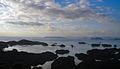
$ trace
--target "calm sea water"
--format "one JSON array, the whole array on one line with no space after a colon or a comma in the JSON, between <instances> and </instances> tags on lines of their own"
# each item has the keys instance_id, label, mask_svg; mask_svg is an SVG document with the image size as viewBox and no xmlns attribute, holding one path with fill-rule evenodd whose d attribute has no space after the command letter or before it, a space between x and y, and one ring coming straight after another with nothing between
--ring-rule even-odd
<instances>
[{"instance_id":1,"label":"calm sea water","mask_svg":"<svg viewBox=\"0 0 120 69\"><path fill-rule=\"evenodd\" d=\"M108 40L110 39L104 40L96 40L81 38L80 39L76 38L71 38L73 39L67 38L27 38L13 37L15 38L11 37L7 38L7 37L5 38L0 38L1 41L11 41L15 40L17 41L22 39L26 39L30 40L35 41L45 42L49 44L49 46L45 47L47 46L36 45L30 46L21 46L17 45L12 47L5 48L4 50L6 51L14 49L17 49L19 51L24 51L34 53L40 53L48 51L55 53L56 50L65 49L65 50L69 50L70 52L69 54L63 55L59 55L59 57L64 57L69 56L67 55L73 56L77 53L87 53L85 52L91 49L104 49L104 47L93 47L95 48L91 47L92 42L93 43L102 43L116 45L119 47L120 47L120 40ZM53 61L45 63L42 67L45 69L50 69L50 66L52 62ZM58 46L52 47L51 44L53 44L53 43L62 44L66 45L66 47L64 48L62 48ZM75 56L75 61L77 65L79 62L80 62ZM78 42L85 42L88 44L78 44ZM75 45L74 46L72 49L71 45Z\"/></svg>"}]
</instances>

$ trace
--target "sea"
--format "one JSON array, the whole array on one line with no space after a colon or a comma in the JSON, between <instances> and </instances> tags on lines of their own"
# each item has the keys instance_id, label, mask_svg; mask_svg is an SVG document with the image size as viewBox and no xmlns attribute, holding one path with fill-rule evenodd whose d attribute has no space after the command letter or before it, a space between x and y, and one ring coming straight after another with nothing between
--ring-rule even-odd
<instances>
[{"instance_id":1,"label":"sea","mask_svg":"<svg viewBox=\"0 0 120 69\"><path fill-rule=\"evenodd\" d=\"M62 50L60 49L69 50L70 52L69 54L61 55L57 55L60 57L74 56L75 57L75 61L76 65L80 63L81 61L76 58L75 55L77 53L85 53L89 50L94 49L100 49L111 48L115 45L117 45L117 49L118 48L120 47L120 39L116 38L104 38L98 37L100 38L96 37L98 38L94 37L96 38L90 37L0 37L0 41L6 41L4 42L11 41L18 41L24 39L30 40L32 41L36 41L48 43L48 46L36 45L30 46L32 45L22 46L18 45L11 47L4 48L4 51L9 51L15 49L17 49L19 51L23 51L31 53L40 53L48 51L55 53L56 50ZM110 44L113 46L111 47L101 47L103 46L97 47L92 47L91 44L101 44L99 43L104 44ZM43 67L43 69L50 69L51 67L51 63L54 61L49 61L51 62L47 62L43 65L37 65ZM64 48L57 46L52 47L54 46L50 46L55 43L57 43L57 45L59 45L64 44L65 46ZM84 42L87 44L79 44L79 42ZM73 45L73 47L70 46Z\"/></svg>"}]
</instances>

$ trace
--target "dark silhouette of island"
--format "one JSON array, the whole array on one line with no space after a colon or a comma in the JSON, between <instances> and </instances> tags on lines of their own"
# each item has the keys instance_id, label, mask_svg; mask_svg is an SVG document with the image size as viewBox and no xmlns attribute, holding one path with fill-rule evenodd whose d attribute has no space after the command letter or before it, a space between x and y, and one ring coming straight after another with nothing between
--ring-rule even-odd
<instances>
[{"instance_id":1,"label":"dark silhouette of island","mask_svg":"<svg viewBox=\"0 0 120 69\"><path fill-rule=\"evenodd\" d=\"M72 49L74 47L76 47L74 45L70 45Z\"/></svg>"},{"instance_id":2,"label":"dark silhouette of island","mask_svg":"<svg viewBox=\"0 0 120 69\"><path fill-rule=\"evenodd\" d=\"M52 47L57 46L58 46L62 48L64 48L66 46L63 44L58 45L57 43L54 43L50 46L54 46Z\"/></svg>"},{"instance_id":3,"label":"dark silhouette of island","mask_svg":"<svg viewBox=\"0 0 120 69\"><path fill-rule=\"evenodd\" d=\"M110 39L113 40L120 40L120 38L112 38L114 39Z\"/></svg>"},{"instance_id":4,"label":"dark silhouette of island","mask_svg":"<svg viewBox=\"0 0 120 69\"><path fill-rule=\"evenodd\" d=\"M91 44L92 47L101 47L99 46L106 47L113 47L111 46L116 47L117 47L117 45L105 44Z\"/></svg>"},{"instance_id":5,"label":"dark silhouette of island","mask_svg":"<svg viewBox=\"0 0 120 69\"><path fill-rule=\"evenodd\" d=\"M101 44L91 44L92 47L100 47Z\"/></svg>"},{"instance_id":6,"label":"dark silhouette of island","mask_svg":"<svg viewBox=\"0 0 120 69\"><path fill-rule=\"evenodd\" d=\"M0 54L0 69L32 69L30 68L31 66L42 65L48 61L52 61L56 59L58 56L55 54L51 52L45 52L37 54L24 52L19 52L15 49L12 51L6 51L8 52L1 51ZM42 68L38 68L36 67L33 69L40 69Z\"/></svg>"},{"instance_id":7,"label":"dark silhouette of island","mask_svg":"<svg viewBox=\"0 0 120 69\"><path fill-rule=\"evenodd\" d=\"M64 48L66 46L63 44L57 46L61 46L59 47Z\"/></svg>"},{"instance_id":8,"label":"dark silhouette of island","mask_svg":"<svg viewBox=\"0 0 120 69\"><path fill-rule=\"evenodd\" d=\"M34 67L31 69L44 69L41 67Z\"/></svg>"},{"instance_id":9,"label":"dark silhouette of island","mask_svg":"<svg viewBox=\"0 0 120 69\"><path fill-rule=\"evenodd\" d=\"M40 67L35 67L31 68L31 66L43 65L44 64L49 61L53 61L53 63L51 65L51 69L120 69L120 49L118 48L112 48L108 49L96 49L88 50L86 54L84 53L78 53L74 55L80 60L82 61L77 65L75 65L74 57L70 56L66 57L58 57L58 52L60 55L61 51L63 55L67 51L68 54L68 51L66 50L60 50L56 50L57 54L55 54L51 52L46 52L35 54L35 53L19 52L15 49L14 49L11 51L0 51L0 69L43 69Z\"/></svg>"},{"instance_id":10,"label":"dark silhouette of island","mask_svg":"<svg viewBox=\"0 0 120 69\"><path fill-rule=\"evenodd\" d=\"M43 42L33 41L28 40L24 39L23 39L19 41L10 41L6 43L11 46L18 45L39 45L48 46L48 44Z\"/></svg>"},{"instance_id":11,"label":"dark silhouette of island","mask_svg":"<svg viewBox=\"0 0 120 69\"><path fill-rule=\"evenodd\" d=\"M90 39L95 40L105 40L101 37L93 37Z\"/></svg>"},{"instance_id":12,"label":"dark silhouette of island","mask_svg":"<svg viewBox=\"0 0 120 69\"><path fill-rule=\"evenodd\" d=\"M117 45L113 45L114 48L117 48Z\"/></svg>"},{"instance_id":13,"label":"dark silhouette of island","mask_svg":"<svg viewBox=\"0 0 120 69\"><path fill-rule=\"evenodd\" d=\"M77 65L77 69L120 69L120 49L112 48L110 49L105 49L103 50L95 49L87 51L87 54L82 53L74 55L78 58L78 59L82 61L82 62Z\"/></svg>"},{"instance_id":14,"label":"dark silhouette of island","mask_svg":"<svg viewBox=\"0 0 120 69\"><path fill-rule=\"evenodd\" d=\"M88 44L85 42L78 42L78 44Z\"/></svg>"},{"instance_id":15,"label":"dark silhouette of island","mask_svg":"<svg viewBox=\"0 0 120 69\"><path fill-rule=\"evenodd\" d=\"M102 44L103 47L112 47L112 45L110 44Z\"/></svg>"},{"instance_id":16,"label":"dark silhouette of island","mask_svg":"<svg viewBox=\"0 0 120 69\"><path fill-rule=\"evenodd\" d=\"M2 50L7 47L11 46L20 45L37 45L48 46L48 44L44 42L32 41L24 39L23 39L19 41L10 41L6 42L0 41L0 50Z\"/></svg>"},{"instance_id":17,"label":"dark silhouette of island","mask_svg":"<svg viewBox=\"0 0 120 69\"><path fill-rule=\"evenodd\" d=\"M75 69L76 67L74 60L74 57L70 56L66 57L60 57L54 61L51 65L51 69Z\"/></svg>"},{"instance_id":18,"label":"dark silhouette of island","mask_svg":"<svg viewBox=\"0 0 120 69\"><path fill-rule=\"evenodd\" d=\"M50 46L57 46L57 43L54 43Z\"/></svg>"},{"instance_id":19,"label":"dark silhouette of island","mask_svg":"<svg viewBox=\"0 0 120 69\"><path fill-rule=\"evenodd\" d=\"M88 50L87 53L76 53L75 56L73 57L74 56L62 57L58 57L58 54L62 55L67 54L71 51L67 50L61 49L60 50L56 50L55 53L49 52L50 51L39 53L31 53L23 52L19 52L15 49L14 49L11 51L3 51L4 48L11 46L20 45L20 46L25 45L37 45L48 46L48 44L43 42L33 41L28 40L24 39L23 40L17 41L7 41L9 42L0 41L0 69L42 69L42 67L35 67L38 65L42 65L49 61L53 61L53 63L51 65L51 69L120 69L120 48L116 48L117 46L118 45L106 44L97 43L95 44L91 44L92 47L99 47L101 46L106 48L107 49L96 49ZM74 57L78 57L77 58L78 60L82 60L81 61L78 65L75 65ZM50 45L54 47L55 46L65 47L65 45L63 44L57 45L57 43L53 43L55 44ZM79 44L87 44L83 42L82 42ZM75 45L71 45L72 49L74 46ZM113 46L115 48L110 48ZM105 47L108 47L108 50L107 48ZM33 66L33 68L30 67Z\"/></svg>"},{"instance_id":20,"label":"dark silhouette of island","mask_svg":"<svg viewBox=\"0 0 120 69\"><path fill-rule=\"evenodd\" d=\"M75 65L74 59L75 58L71 56L65 57L60 57L53 62L51 66L51 69L120 69L120 49L115 48L112 48L108 49L95 49L89 50L88 49L87 54L82 53L76 54L74 55L80 60L82 61L77 65Z\"/></svg>"},{"instance_id":21,"label":"dark silhouette of island","mask_svg":"<svg viewBox=\"0 0 120 69\"><path fill-rule=\"evenodd\" d=\"M57 37L53 36L48 36L43 38L57 38L57 39L61 38L65 39L65 37L63 37L55 36Z\"/></svg>"},{"instance_id":22,"label":"dark silhouette of island","mask_svg":"<svg viewBox=\"0 0 120 69\"><path fill-rule=\"evenodd\" d=\"M64 50L62 49L60 50L56 50L55 53L58 54L62 55L67 54L71 51L67 50Z\"/></svg>"},{"instance_id":23,"label":"dark silhouette of island","mask_svg":"<svg viewBox=\"0 0 120 69\"><path fill-rule=\"evenodd\" d=\"M0 41L0 51L9 46L8 45L6 42Z\"/></svg>"}]
</instances>

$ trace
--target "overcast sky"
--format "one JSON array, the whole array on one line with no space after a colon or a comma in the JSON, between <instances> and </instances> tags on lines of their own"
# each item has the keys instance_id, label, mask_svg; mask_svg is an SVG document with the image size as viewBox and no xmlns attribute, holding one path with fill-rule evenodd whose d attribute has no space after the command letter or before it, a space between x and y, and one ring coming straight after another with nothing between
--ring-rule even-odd
<instances>
[{"instance_id":1,"label":"overcast sky","mask_svg":"<svg viewBox=\"0 0 120 69\"><path fill-rule=\"evenodd\" d=\"M0 0L0 36L42 36L84 36L110 36L119 37L120 35L120 11L119 13L120 9L119 3L120 5L120 0Z\"/></svg>"}]
</instances>

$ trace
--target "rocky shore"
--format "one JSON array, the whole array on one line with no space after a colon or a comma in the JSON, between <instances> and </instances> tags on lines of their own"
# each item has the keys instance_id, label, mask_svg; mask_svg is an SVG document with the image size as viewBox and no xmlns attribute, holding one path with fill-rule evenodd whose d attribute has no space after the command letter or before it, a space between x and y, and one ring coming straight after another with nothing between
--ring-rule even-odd
<instances>
[{"instance_id":1,"label":"rocky shore","mask_svg":"<svg viewBox=\"0 0 120 69\"><path fill-rule=\"evenodd\" d=\"M54 53L49 51L44 52L40 53L30 53L23 51L20 52L15 49L14 49L11 51L3 51L3 49L9 46L22 45L37 45L48 46L48 44L43 42L33 41L22 39L24 40L16 41L0 42L0 50L1 48L0 55L0 69L44 69L40 66L37 65L43 65L47 62L52 61L50 69L120 69L120 48L115 48L117 47L115 45L105 44L91 44L92 47L97 47L101 46L105 47L109 47L110 48L98 49L93 49L89 50L85 53L77 53L73 55L75 56L71 56L68 54L72 51L71 50L63 49L63 47L67 47L63 44L62 43L61 49L55 50L55 52ZM75 64L75 58L76 58L81 61L77 64ZM56 43L51 46L52 47L58 46ZM63 54L67 54L67 56L63 56L59 57L58 55L65 55ZM78 44L86 44L82 42ZM115 46L116 47L111 48L111 46ZM74 47L70 48L74 50Z\"/></svg>"}]
</instances>

